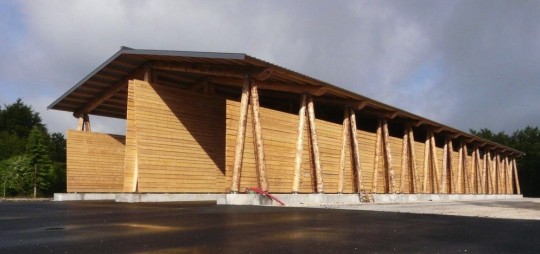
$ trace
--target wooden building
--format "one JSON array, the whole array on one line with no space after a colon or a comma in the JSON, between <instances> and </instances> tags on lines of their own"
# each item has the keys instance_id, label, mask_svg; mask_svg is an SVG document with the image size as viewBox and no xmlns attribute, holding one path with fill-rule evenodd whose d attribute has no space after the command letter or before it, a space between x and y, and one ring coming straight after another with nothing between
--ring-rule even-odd
<instances>
[{"instance_id":1,"label":"wooden building","mask_svg":"<svg viewBox=\"0 0 540 254\"><path fill-rule=\"evenodd\" d=\"M217 193L244 192L247 187L256 186L273 193L385 193L500 194L520 194L516 163L522 152L497 144L287 69L244 54L148 50L123 48L49 106L53 109L72 112L78 120L78 129L67 131L67 192L165 193ZM91 132L90 115L126 119L126 134L122 136Z\"/></svg>"}]
</instances>

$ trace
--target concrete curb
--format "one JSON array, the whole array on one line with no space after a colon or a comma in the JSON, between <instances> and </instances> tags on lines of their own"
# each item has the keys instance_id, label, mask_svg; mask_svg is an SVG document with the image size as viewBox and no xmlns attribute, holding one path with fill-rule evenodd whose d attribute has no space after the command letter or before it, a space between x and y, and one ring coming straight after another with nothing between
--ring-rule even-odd
<instances>
[{"instance_id":1,"label":"concrete curb","mask_svg":"<svg viewBox=\"0 0 540 254\"><path fill-rule=\"evenodd\" d=\"M95 200L108 200L118 202L136 203L139 202L215 202L219 205L251 205L280 206L277 202L257 194L186 194L154 193L54 193L54 201L72 201ZM497 195L473 194L372 194L373 199L372 203L404 203L448 201L496 200L497 199L514 199L523 198L523 195L509 195L505 194ZM362 204L360 195L356 194L272 194L277 198L286 204L286 206L324 206L343 205Z\"/></svg>"}]
</instances>

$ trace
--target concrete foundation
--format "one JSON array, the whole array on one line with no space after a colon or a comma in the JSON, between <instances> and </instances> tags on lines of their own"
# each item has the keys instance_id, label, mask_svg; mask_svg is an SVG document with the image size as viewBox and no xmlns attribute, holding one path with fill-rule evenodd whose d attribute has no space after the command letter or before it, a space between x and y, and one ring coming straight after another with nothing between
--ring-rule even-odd
<instances>
[{"instance_id":1,"label":"concrete foundation","mask_svg":"<svg viewBox=\"0 0 540 254\"><path fill-rule=\"evenodd\" d=\"M89 201L104 200L115 200L118 193L55 193L54 196L54 201L85 201L91 200Z\"/></svg>"},{"instance_id":2,"label":"concrete foundation","mask_svg":"<svg viewBox=\"0 0 540 254\"><path fill-rule=\"evenodd\" d=\"M257 194L178 194L156 193L55 193L53 201L101 200L111 200L111 201L132 203L141 202L192 202L201 201L215 202L219 205L249 205L280 206L277 202ZM490 195L468 194L372 194L371 203L408 203L438 201L456 201L479 200L504 199L510 199L523 198L523 195ZM286 204L286 206L315 206L363 204L361 197L357 194L272 194L277 198Z\"/></svg>"}]
</instances>

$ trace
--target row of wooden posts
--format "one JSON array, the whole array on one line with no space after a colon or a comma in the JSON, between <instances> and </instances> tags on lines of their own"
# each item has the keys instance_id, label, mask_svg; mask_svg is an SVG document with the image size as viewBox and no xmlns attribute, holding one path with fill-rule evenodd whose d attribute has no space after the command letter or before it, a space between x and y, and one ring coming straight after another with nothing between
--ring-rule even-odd
<instances>
[{"instance_id":1,"label":"row of wooden posts","mask_svg":"<svg viewBox=\"0 0 540 254\"><path fill-rule=\"evenodd\" d=\"M414 133L411 125L405 125L402 141L402 153L400 185L396 187L396 178L393 167L389 138L389 134L387 117L379 118L377 127L372 187L371 191L364 189L360 158L355 109L345 105L342 133L342 141L338 179L338 193L342 193L344 188L344 179L346 163L346 149L350 147L353 174L355 179L357 193L378 193L379 163L383 163L386 176L386 187L385 193L406 193L405 179L410 179L409 193L504 194L513 194L515 185L515 192L521 194L515 158L504 156L497 152L493 155L488 148L481 154L479 146L475 144L472 149L472 160L469 167L467 159L468 151L466 143L461 141L459 145L457 168L455 167L452 154L453 146L451 137L446 137L443 148L442 169L439 169L434 132L428 129L425 145L423 172L423 178L420 179L416 163ZM250 77L246 76L242 89L238 130L235 149L231 188L231 192L235 193L239 191L239 186L246 134L248 107L252 110L252 121L254 141L254 150L259 185L262 190L268 191L268 186L262 129L260 120L259 99L257 82ZM315 175L316 193L324 193L323 171L320 156L315 120L314 104L311 95L302 93L300 103L298 133L292 188L292 193L299 193L304 142L304 132L306 124L308 125L308 139L313 160ZM362 109L366 104L361 104L356 110Z\"/></svg>"}]
</instances>

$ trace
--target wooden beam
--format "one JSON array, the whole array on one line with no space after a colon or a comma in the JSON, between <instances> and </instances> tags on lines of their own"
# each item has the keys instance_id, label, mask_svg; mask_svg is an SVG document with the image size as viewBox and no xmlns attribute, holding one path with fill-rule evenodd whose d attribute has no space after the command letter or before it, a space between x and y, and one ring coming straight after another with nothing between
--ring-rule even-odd
<instances>
[{"instance_id":1,"label":"wooden beam","mask_svg":"<svg viewBox=\"0 0 540 254\"><path fill-rule=\"evenodd\" d=\"M458 155L458 162L457 181L457 193L462 194L465 192L464 189L462 176L464 172L463 171L463 142L460 142L459 146Z\"/></svg>"},{"instance_id":2,"label":"wooden beam","mask_svg":"<svg viewBox=\"0 0 540 254\"><path fill-rule=\"evenodd\" d=\"M346 154L347 146L351 147L350 146L350 137L349 139L351 128L349 107L345 107L343 116L342 129L342 143L340 155L340 165L338 175L338 188L337 192L339 193L343 193L344 185L344 175L346 164Z\"/></svg>"},{"instance_id":3,"label":"wooden beam","mask_svg":"<svg viewBox=\"0 0 540 254\"><path fill-rule=\"evenodd\" d=\"M91 132L91 128L89 116L88 114L84 114L83 117L84 122L83 123L83 131L90 132Z\"/></svg>"},{"instance_id":4,"label":"wooden beam","mask_svg":"<svg viewBox=\"0 0 540 254\"><path fill-rule=\"evenodd\" d=\"M258 73L254 74L253 77L255 80L260 81L264 81L271 77L271 76L274 72L274 68L264 68L263 70Z\"/></svg>"},{"instance_id":5,"label":"wooden beam","mask_svg":"<svg viewBox=\"0 0 540 254\"><path fill-rule=\"evenodd\" d=\"M358 134L356 118L355 110L349 108L350 122L351 136L352 150L353 148L352 154L354 161L354 165L357 183L357 189L358 193L363 193L364 191L363 181L361 168L360 153L359 145L358 140Z\"/></svg>"},{"instance_id":6,"label":"wooden beam","mask_svg":"<svg viewBox=\"0 0 540 254\"><path fill-rule=\"evenodd\" d=\"M473 187L471 191L474 194L478 194L477 186L477 182L476 165L476 149L474 145L473 148L471 156L471 165L469 173L471 177L470 178L472 183L472 187Z\"/></svg>"},{"instance_id":7,"label":"wooden beam","mask_svg":"<svg viewBox=\"0 0 540 254\"><path fill-rule=\"evenodd\" d=\"M283 83L279 82L260 81L257 82L259 90L268 90L284 92L301 94L306 93L315 96L321 96L327 91L325 87L307 85ZM241 83L241 79L236 78L224 77L210 77L209 80L211 83L227 85L235 86L239 86Z\"/></svg>"},{"instance_id":8,"label":"wooden beam","mask_svg":"<svg viewBox=\"0 0 540 254\"><path fill-rule=\"evenodd\" d=\"M306 95L302 93L300 101L299 117L298 134L296 145L295 166L294 171L294 175L292 191L294 193L298 193L299 189L301 175L302 159L302 155L304 148L303 142L304 136L306 113Z\"/></svg>"},{"instance_id":9,"label":"wooden beam","mask_svg":"<svg viewBox=\"0 0 540 254\"><path fill-rule=\"evenodd\" d=\"M379 119L376 134L376 142L375 146L374 163L373 173L372 184L372 193L377 193L378 181L379 161L381 145L382 135L382 124L381 119Z\"/></svg>"},{"instance_id":10,"label":"wooden beam","mask_svg":"<svg viewBox=\"0 0 540 254\"><path fill-rule=\"evenodd\" d=\"M196 74L217 76L238 78L242 79L246 75L255 76L259 76L264 78L265 74L262 73L266 71L266 68L254 67L242 67L223 65L213 64L191 63L167 63L160 62L156 63L151 63L150 65L152 69L169 71L173 71Z\"/></svg>"},{"instance_id":11,"label":"wooden beam","mask_svg":"<svg viewBox=\"0 0 540 254\"><path fill-rule=\"evenodd\" d=\"M442 169L441 178L441 182L440 191L442 194L446 194L447 192L447 179L448 163L449 153L448 142L449 138L445 138L445 140L443 148Z\"/></svg>"},{"instance_id":12,"label":"wooden beam","mask_svg":"<svg viewBox=\"0 0 540 254\"><path fill-rule=\"evenodd\" d=\"M477 145L476 147L476 154L477 166L478 174L479 182L478 180L479 188L478 187L480 195L481 194L485 194L485 186L483 165L485 164L481 163L480 151Z\"/></svg>"},{"instance_id":13,"label":"wooden beam","mask_svg":"<svg viewBox=\"0 0 540 254\"><path fill-rule=\"evenodd\" d=\"M455 170L453 158L453 142L451 138L449 137L447 137L448 143L448 159L447 164L448 170L450 174L450 177L448 177L449 181L450 181L448 185L449 189L448 193L455 193L456 188L455 184L456 180L455 179Z\"/></svg>"},{"instance_id":14,"label":"wooden beam","mask_svg":"<svg viewBox=\"0 0 540 254\"><path fill-rule=\"evenodd\" d=\"M512 158L513 170L514 176L516 188L516 194L521 194L521 190L520 186L518 170L517 165L515 157L513 160Z\"/></svg>"},{"instance_id":15,"label":"wooden beam","mask_svg":"<svg viewBox=\"0 0 540 254\"><path fill-rule=\"evenodd\" d=\"M356 110L361 110L365 108L367 105L367 101L361 101L357 103L356 102L355 107L352 108Z\"/></svg>"},{"instance_id":16,"label":"wooden beam","mask_svg":"<svg viewBox=\"0 0 540 254\"><path fill-rule=\"evenodd\" d=\"M77 130L79 131L83 131L84 122L84 118L85 117L81 116L79 117L78 118Z\"/></svg>"},{"instance_id":17,"label":"wooden beam","mask_svg":"<svg viewBox=\"0 0 540 254\"><path fill-rule=\"evenodd\" d=\"M239 189L239 184L242 165L245 142L245 138L247 121L248 108L250 93L250 84L249 77L246 76L242 90L241 100L240 107L240 113L237 133L236 140L234 161L232 179L231 192L236 193Z\"/></svg>"},{"instance_id":18,"label":"wooden beam","mask_svg":"<svg viewBox=\"0 0 540 254\"><path fill-rule=\"evenodd\" d=\"M401 167L400 187L399 189L400 193L404 193L405 192L405 188L406 172L410 170L409 164L410 166L408 155L409 151L408 150L408 127L405 127L403 132L402 141L402 146ZM410 184L412 187L412 182Z\"/></svg>"},{"instance_id":19,"label":"wooden beam","mask_svg":"<svg viewBox=\"0 0 540 254\"><path fill-rule=\"evenodd\" d=\"M430 157L430 136L428 132L424 144L424 149L423 178L423 193L428 193L427 186L427 182L428 176L430 173L429 161Z\"/></svg>"},{"instance_id":20,"label":"wooden beam","mask_svg":"<svg viewBox=\"0 0 540 254\"><path fill-rule=\"evenodd\" d=\"M251 84L251 94L250 99L255 133L256 149L257 166L259 178L259 183L260 187L263 191L268 192L268 183L266 169L266 164L261 123L260 121L259 98L257 86L257 83L252 81Z\"/></svg>"},{"instance_id":21,"label":"wooden beam","mask_svg":"<svg viewBox=\"0 0 540 254\"><path fill-rule=\"evenodd\" d=\"M411 169L413 181L414 182L413 191L415 193L419 193L420 191L419 185L420 181L417 171L415 150L415 146L414 133L413 129L410 125L408 128L408 133L409 143L408 141L410 153Z\"/></svg>"},{"instance_id":22,"label":"wooden beam","mask_svg":"<svg viewBox=\"0 0 540 254\"><path fill-rule=\"evenodd\" d=\"M430 134L430 144L431 162L433 166L433 171L434 175L433 182L433 192L441 193L441 175L439 171L438 161L437 157L436 146L435 138L433 132L429 132ZM437 188L435 188L435 187L435 182L437 186Z\"/></svg>"},{"instance_id":23,"label":"wooden beam","mask_svg":"<svg viewBox=\"0 0 540 254\"><path fill-rule=\"evenodd\" d=\"M468 157L467 147L465 143L466 142L462 142L463 148L462 153L463 151L463 168L464 172L463 174L465 179L465 183L469 190L464 193L471 194L472 192L472 183L469 172L468 171L468 164L467 155Z\"/></svg>"},{"instance_id":24,"label":"wooden beam","mask_svg":"<svg viewBox=\"0 0 540 254\"><path fill-rule=\"evenodd\" d=\"M309 123L310 133L310 137L312 148L314 163L315 167L315 171L317 190L318 193L323 193L324 189L322 175L322 166L320 156L317 133L316 130L314 105L312 97L308 95L307 100L308 117Z\"/></svg>"},{"instance_id":25,"label":"wooden beam","mask_svg":"<svg viewBox=\"0 0 540 254\"><path fill-rule=\"evenodd\" d=\"M134 77L142 74L146 70L146 66L143 65L112 86L110 87L73 113L74 117L78 118L84 115L84 114L88 114L104 102L113 96L119 91L127 86L129 80L134 78Z\"/></svg>"},{"instance_id":26,"label":"wooden beam","mask_svg":"<svg viewBox=\"0 0 540 254\"><path fill-rule=\"evenodd\" d=\"M502 194L501 190L500 181L500 170L501 172L500 163L500 157L499 153L496 152L495 157L495 168L496 172L495 176L496 176L495 180L496 184L496 194Z\"/></svg>"},{"instance_id":27,"label":"wooden beam","mask_svg":"<svg viewBox=\"0 0 540 254\"><path fill-rule=\"evenodd\" d=\"M385 163L387 172L388 180L388 185L389 193L395 193L395 175L393 167L389 136L388 124L387 119L383 118L382 121L383 125L384 153Z\"/></svg>"}]
</instances>

